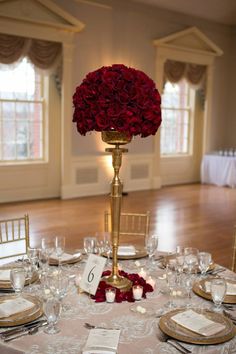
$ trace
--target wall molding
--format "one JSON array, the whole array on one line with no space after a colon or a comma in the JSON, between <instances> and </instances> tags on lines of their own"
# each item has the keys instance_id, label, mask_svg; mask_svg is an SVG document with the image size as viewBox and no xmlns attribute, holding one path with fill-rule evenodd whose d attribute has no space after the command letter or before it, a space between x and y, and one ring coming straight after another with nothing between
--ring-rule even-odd
<instances>
[{"instance_id":1,"label":"wall molding","mask_svg":"<svg viewBox=\"0 0 236 354\"><path fill-rule=\"evenodd\" d=\"M101 156L93 156L73 157L71 162L72 168L72 184L62 185L61 193L62 199L74 198L79 197L106 194L110 192L110 182L113 176L113 170L111 164L111 155L103 155ZM124 154L120 173L120 177L123 183L123 190L126 191L146 190L156 188L160 188L160 176L154 179L152 174L153 172L153 154ZM94 179L90 177L89 180L93 180L93 183L75 183L79 172L84 173L85 170L92 171L97 170L96 177L97 175L97 180L94 184ZM145 176L143 172L143 168L145 172ZM140 173L141 169L143 173Z\"/></svg>"}]
</instances>

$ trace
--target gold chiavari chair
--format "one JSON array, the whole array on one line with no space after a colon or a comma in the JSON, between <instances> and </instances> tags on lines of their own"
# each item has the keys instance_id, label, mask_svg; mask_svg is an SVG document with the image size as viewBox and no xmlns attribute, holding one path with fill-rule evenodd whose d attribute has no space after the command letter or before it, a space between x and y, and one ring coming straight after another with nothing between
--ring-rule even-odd
<instances>
[{"instance_id":1,"label":"gold chiavari chair","mask_svg":"<svg viewBox=\"0 0 236 354\"><path fill-rule=\"evenodd\" d=\"M232 259L232 263L231 270L234 272L236 272L236 224L234 227L233 245L233 250Z\"/></svg>"},{"instance_id":2,"label":"gold chiavari chair","mask_svg":"<svg viewBox=\"0 0 236 354\"><path fill-rule=\"evenodd\" d=\"M28 214L22 217L3 220L0 220L0 260L11 257L16 257L24 255L27 253L27 249L29 246L29 219Z\"/></svg>"},{"instance_id":3,"label":"gold chiavari chair","mask_svg":"<svg viewBox=\"0 0 236 354\"><path fill-rule=\"evenodd\" d=\"M124 244L131 243L139 244L145 245L145 238L149 235L150 219L150 212L148 211L145 213L130 213L122 212L120 218L120 243ZM104 226L105 232L111 232L111 216L109 212L105 210L104 219Z\"/></svg>"}]
</instances>

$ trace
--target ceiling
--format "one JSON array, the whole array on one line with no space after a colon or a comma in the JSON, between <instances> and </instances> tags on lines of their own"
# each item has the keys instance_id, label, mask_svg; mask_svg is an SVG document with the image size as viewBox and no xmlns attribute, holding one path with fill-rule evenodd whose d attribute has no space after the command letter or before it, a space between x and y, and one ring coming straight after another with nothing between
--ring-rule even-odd
<instances>
[{"instance_id":1,"label":"ceiling","mask_svg":"<svg viewBox=\"0 0 236 354\"><path fill-rule=\"evenodd\" d=\"M236 0L134 0L132 1L147 4L154 5L160 8L166 9L202 18L208 20L228 25L236 25Z\"/></svg>"}]
</instances>

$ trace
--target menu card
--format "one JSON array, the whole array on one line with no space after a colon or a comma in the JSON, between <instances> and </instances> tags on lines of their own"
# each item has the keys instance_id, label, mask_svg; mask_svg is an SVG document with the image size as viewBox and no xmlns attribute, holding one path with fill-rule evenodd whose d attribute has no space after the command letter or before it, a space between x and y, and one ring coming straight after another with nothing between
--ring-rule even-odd
<instances>
[{"instance_id":1,"label":"menu card","mask_svg":"<svg viewBox=\"0 0 236 354\"><path fill-rule=\"evenodd\" d=\"M177 314L171 317L173 321L189 330L202 335L205 336L210 336L220 332L225 329L224 325L213 321L207 318L207 317L192 310L187 310L185 311Z\"/></svg>"},{"instance_id":2,"label":"menu card","mask_svg":"<svg viewBox=\"0 0 236 354\"><path fill-rule=\"evenodd\" d=\"M77 253L72 255L73 254L64 253L60 258L60 262L66 262L74 259L75 258L79 258L81 255L81 253ZM59 258L54 252L50 257L51 260L54 261L58 261L59 259Z\"/></svg>"},{"instance_id":3,"label":"menu card","mask_svg":"<svg viewBox=\"0 0 236 354\"><path fill-rule=\"evenodd\" d=\"M226 282L227 286L226 295L236 295L236 283L234 283ZM211 283L210 281L206 281L204 284L204 291L208 293L212 292L211 291Z\"/></svg>"},{"instance_id":4,"label":"menu card","mask_svg":"<svg viewBox=\"0 0 236 354\"><path fill-rule=\"evenodd\" d=\"M119 342L120 330L97 329L96 329L91 329L84 349L82 354L112 354L117 353L118 345Z\"/></svg>"},{"instance_id":5,"label":"menu card","mask_svg":"<svg viewBox=\"0 0 236 354\"><path fill-rule=\"evenodd\" d=\"M0 269L0 281L10 281L10 271L12 270L8 269Z\"/></svg>"},{"instance_id":6,"label":"menu card","mask_svg":"<svg viewBox=\"0 0 236 354\"><path fill-rule=\"evenodd\" d=\"M8 299L1 303L0 304L0 318L3 318L8 317L14 314L25 311L33 307L34 305L35 304L21 297L18 298L12 299Z\"/></svg>"},{"instance_id":7,"label":"menu card","mask_svg":"<svg viewBox=\"0 0 236 354\"><path fill-rule=\"evenodd\" d=\"M136 253L135 247L131 245L122 245L124 246L119 246L118 249L118 255L123 256L135 255Z\"/></svg>"}]
</instances>

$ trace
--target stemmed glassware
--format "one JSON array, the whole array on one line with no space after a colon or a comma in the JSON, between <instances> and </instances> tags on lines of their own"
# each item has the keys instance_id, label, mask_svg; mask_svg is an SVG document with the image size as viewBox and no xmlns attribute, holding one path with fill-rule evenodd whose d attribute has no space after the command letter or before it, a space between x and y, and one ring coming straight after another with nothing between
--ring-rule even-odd
<instances>
[{"instance_id":1,"label":"stemmed glassware","mask_svg":"<svg viewBox=\"0 0 236 354\"><path fill-rule=\"evenodd\" d=\"M96 241L97 241L96 237L85 237L83 242L84 248L85 253L88 255L92 253L94 253L94 251L96 247Z\"/></svg>"},{"instance_id":2,"label":"stemmed glassware","mask_svg":"<svg viewBox=\"0 0 236 354\"><path fill-rule=\"evenodd\" d=\"M221 306L223 301L226 294L227 286L226 281L222 278L216 278L211 280L211 293L212 299L215 305L215 311L221 311Z\"/></svg>"},{"instance_id":3,"label":"stemmed glassware","mask_svg":"<svg viewBox=\"0 0 236 354\"><path fill-rule=\"evenodd\" d=\"M167 266L166 273L166 279L167 285L169 289L170 301L165 305L170 309L174 307L173 299L174 295L175 288L177 283L177 273L173 270L168 269L168 267Z\"/></svg>"},{"instance_id":4,"label":"stemmed glassware","mask_svg":"<svg viewBox=\"0 0 236 354\"><path fill-rule=\"evenodd\" d=\"M198 253L199 253L198 249L190 247L186 247L188 248L184 248L184 260L187 267L187 271L190 273L195 272L197 271L198 261Z\"/></svg>"},{"instance_id":5,"label":"stemmed glassware","mask_svg":"<svg viewBox=\"0 0 236 354\"><path fill-rule=\"evenodd\" d=\"M23 290L25 283L26 278L25 269L22 267L18 267L20 268L15 268L10 271L10 278L12 286L15 292L18 296L20 296Z\"/></svg>"},{"instance_id":6,"label":"stemmed glassware","mask_svg":"<svg viewBox=\"0 0 236 354\"><path fill-rule=\"evenodd\" d=\"M56 325L57 322L60 315L61 309L61 304L59 300L55 298L51 297L47 299L46 300L43 305L44 313L46 317L48 322L48 326L46 328L45 326L44 332L48 334L55 334L60 332L60 330Z\"/></svg>"},{"instance_id":7,"label":"stemmed glassware","mask_svg":"<svg viewBox=\"0 0 236 354\"><path fill-rule=\"evenodd\" d=\"M211 264L212 260L211 254L206 252L199 252L198 256L199 260L199 266L201 273L202 277L206 276L206 273L209 268L210 264Z\"/></svg>"},{"instance_id":8,"label":"stemmed glassware","mask_svg":"<svg viewBox=\"0 0 236 354\"><path fill-rule=\"evenodd\" d=\"M147 253L148 253L149 261L149 266L153 265L152 264L153 258L158 247L158 236L155 234L148 236L145 241Z\"/></svg>"},{"instance_id":9,"label":"stemmed glassware","mask_svg":"<svg viewBox=\"0 0 236 354\"><path fill-rule=\"evenodd\" d=\"M53 253L55 249L55 242L54 238L53 240L46 238L42 238L41 242L41 246L43 251L46 255L47 259L47 263L49 267L49 263L50 257Z\"/></svg>"},{"instance_id":10,"label":"stemmed glassware","mask_svg":"<svg viewBox=\"0 0 236 354\"><path fill-rule=\"evenodd\" d=\"M55 251L56 255L58 258L58 266L59 268L61 264L61 260L63 253L64 255L65 247L65 237L63 236L56 236L55 241Z\"/></svg>"}]
</instances>

